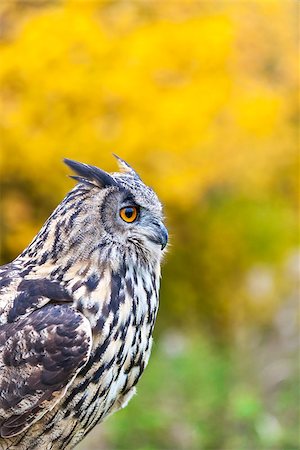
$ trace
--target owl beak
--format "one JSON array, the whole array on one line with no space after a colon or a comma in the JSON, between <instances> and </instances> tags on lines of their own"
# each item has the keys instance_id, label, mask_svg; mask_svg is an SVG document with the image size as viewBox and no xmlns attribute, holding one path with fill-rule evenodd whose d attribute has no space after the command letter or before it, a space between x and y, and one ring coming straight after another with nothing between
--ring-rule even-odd
<instances>
[{"instance_id":1,"label":"owl beak","mask_svg":"<svg viewBox=\"0 0 300 450\"><path fill-rule=\"evenodd\" d=\"M168 242L168 232L164 224L160 223L160 237L161 249L163 250L166 246Z\"/></svg>"},{"instance_id":2,"label":"owl beak","mask_svg":"<svg viewBox=\"0 0 300 450\"><path fill-rule=\"evenodd\" d=\"M152 227L152 232L150 236L148 236L149 240L158 245L160 245L162 250L165 248L168 242L168 232L166 228L162 222L157 222L153 223L154 227Z\"/></svg>"}]
</instances>

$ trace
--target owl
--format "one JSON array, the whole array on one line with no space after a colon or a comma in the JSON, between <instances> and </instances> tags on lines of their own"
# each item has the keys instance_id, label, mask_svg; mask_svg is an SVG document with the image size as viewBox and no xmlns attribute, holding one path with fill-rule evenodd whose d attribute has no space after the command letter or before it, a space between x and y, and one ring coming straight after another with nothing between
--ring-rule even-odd
<instances>
[{"instance_id":1,"label":"owl","mask_svg":"<svg viewBox=\"0 0 300 450\"><path fill-rule=\"evenodd\" d=\"M72 449L91 430L106 417L126 405L135 393L135 387L148 362L151 350L153 330L158 308L161 263L169 236L164 223L161 203L152 189L144 184L135 171L121 158L117 157L121 172L108 173L96 167L65 159L65 163L75 172L76 185L54 211L28 247L12 262L0 268L0 450L13 449Z\"/></svg>"}]
</instances>

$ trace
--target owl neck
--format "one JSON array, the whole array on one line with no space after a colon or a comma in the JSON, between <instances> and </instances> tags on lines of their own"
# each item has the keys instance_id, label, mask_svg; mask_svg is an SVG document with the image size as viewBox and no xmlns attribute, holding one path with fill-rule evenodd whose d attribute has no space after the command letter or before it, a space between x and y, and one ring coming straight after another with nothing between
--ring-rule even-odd
<instances>
[{"instance_id":1,"label":"owl neck","mask_svg":"<svg viewBox=\"0 0 300 450\"><path fill-rule=\"evenodd\" d=\"M95 230L95 223L91 221L89 212L87 209L85 200L90 196L90 190L83 185L77 185L73 190L69 192L60 204L56 208L27 248L17 257L17 262L21 261L25 265L35 266L52 265L67 265L69 260L73 262L81 256L84 258L92 244L97 238Z\"/></svg>"},{"instance_id":2,"label":"owl neck","mask_svg":"<svg viewBox=\"0 0 300 450\"><path fill-rule=\"evenodd\" d=\"M154 323L158 306L159 285L160 275L160 265L156 264L148 266L127 264L126 259L121 263L118 268L113 268L109 265L101 268L93 268L78 279L71 280L68 286L71 291L76 308L88 318L95 333L100 332L102 336L104 331L116 326L121 327L128 326L131 319L138 326L142 324L147 320L150 324Z\"/></svg>"}]
</instances>

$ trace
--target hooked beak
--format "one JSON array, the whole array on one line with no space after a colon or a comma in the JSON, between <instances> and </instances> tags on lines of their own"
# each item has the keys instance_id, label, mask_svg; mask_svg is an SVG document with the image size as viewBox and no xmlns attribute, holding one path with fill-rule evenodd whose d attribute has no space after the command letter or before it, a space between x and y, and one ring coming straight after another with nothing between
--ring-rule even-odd
<instances>
[{"instance_id":1,"label":"hooked beak","mask_svg":"<svg viewBox=\"0 0 300 450\"><path fill-rule=\"evenodd\" d=\"M166 227L162 224L160 225L161 237L161 245L162 251L165 248L168 242L168 232Z\"/></svg>"},{"instance_id":2,"label":"hooked beak","mask_svg":"<svg viewBox=\"0 0 300 450\"><path fill-rule=\"evenodd\" d=\"M166 246L168 242L168 232L165 226L162 222L155 224L155 235L150 238L150 240L156 244L161 245L161 249L163 250Z\"/></svg>"}]
</instances>

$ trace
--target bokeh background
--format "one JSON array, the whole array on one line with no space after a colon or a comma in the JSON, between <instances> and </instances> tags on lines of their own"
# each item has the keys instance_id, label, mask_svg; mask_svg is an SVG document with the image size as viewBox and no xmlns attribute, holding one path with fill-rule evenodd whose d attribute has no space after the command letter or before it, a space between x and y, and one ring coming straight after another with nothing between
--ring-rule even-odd
<instances>
[{"instance_id":1,"label":"bokeh background","mask_svg":"<svg viewBox=\"0 0 300 450\"><path fill-rule=\"evenodd\" d=\"M298 12L297 1L168 1L35 0L27 1L2 0L0 4L1 262L11 261L28 244L49 214L73 185L61 160L66 157L97 165L106 170L116 170L112 151L126 159L157 192L164 203L171 243L163 268L161 303L152 358L139 386L138 393L128 407L99 426L79 448L83 450L299 450L299 318L297 282L300 270L299 243L297 239L298 168L297 111L299 104Z\"/></svg>"}]
</instances>

